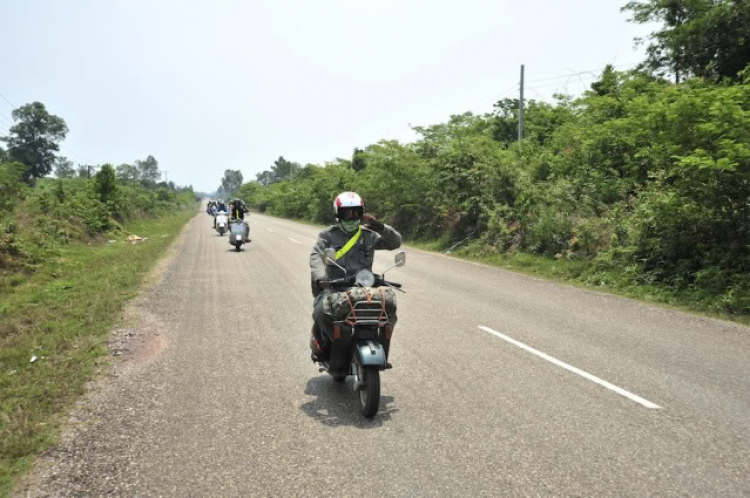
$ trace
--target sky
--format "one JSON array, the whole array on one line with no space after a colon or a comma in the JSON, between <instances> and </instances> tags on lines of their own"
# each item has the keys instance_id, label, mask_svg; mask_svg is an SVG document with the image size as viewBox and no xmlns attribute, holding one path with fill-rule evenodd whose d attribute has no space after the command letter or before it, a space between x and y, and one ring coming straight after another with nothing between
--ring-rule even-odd
<instances>
[{"instance_id":1,"label":"sky","mask_svg":"<svg viewBox=\"0 0 750 498\"><path fill-rule=\"evenodd\" d=\"M653 32L654 26L633 25L620 10L625 0L79 0L0 0L0 15L4 40L0 49L0 135L6 135L13 108L38 100L65 120L70 130L60 153L76 163L129 163L153 154L170 181L208 192L216 190L226 169L240 169L246 181L270 167L278 156L304 164L323 164L383 139L416 140L412 127L446 122L452 114L491 112L494 100L518 95L520 64L525 64L525 98L549 101L557 91L578 96L608 63L627 70L643 59L643 48L634 46L633 38Z\"/></svg>"}]
</instances>

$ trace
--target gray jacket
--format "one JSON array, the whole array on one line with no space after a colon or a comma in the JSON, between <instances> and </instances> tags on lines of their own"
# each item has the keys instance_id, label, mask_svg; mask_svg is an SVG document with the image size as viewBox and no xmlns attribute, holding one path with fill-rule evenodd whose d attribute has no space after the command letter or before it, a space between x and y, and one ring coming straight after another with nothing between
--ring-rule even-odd
<instances>
[{"instance_id":1,"label":"gray jacket","mask_svg":"<svg viewBox=\"0 0 750 498\"><path fill-rule=\"evenodd\" d=\"M375 250L391 250L399 248L401 244L401 235L389 225L384 225L383 231L379 233L363 225L362 234L357 242L337 263L346 269L349 275L353 274L362 269L372 270ZM350 240L353 235L343 232L338 225L333 225L319 233L318 239L310 255L311 280L313 296L317 296L322 290L315 282L319 280L331 280L341 278L345 275L340 269L333 265L325 265L324 249L332 247L338 251Z\"/></svg>"}]
</instances>

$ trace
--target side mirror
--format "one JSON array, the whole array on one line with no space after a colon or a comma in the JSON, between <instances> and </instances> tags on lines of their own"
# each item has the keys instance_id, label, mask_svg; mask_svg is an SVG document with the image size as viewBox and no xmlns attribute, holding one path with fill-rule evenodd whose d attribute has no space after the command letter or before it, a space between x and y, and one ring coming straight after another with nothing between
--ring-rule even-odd
<instances>
[{"instance_id":1,"label":"side mirror","mask_svg":"<svg viewBox=\"0 0 750 498\"><path fill-rule=\"evenodd\" d=\"M330 265L335 264L336 258L336 250L333 248L326 248L324 251L324 256L326 265Z\"/></svg>"},{"instance_id":2,"label":"side mirror","mask_svg":"<svg viewBox=\"0 0 750 498\"><path fill-rule=\"evenodd\" d=\"M383 274L396 267L401 267L405 265L406 260L406 256L404 251L401 251L395 254L395 264L385 270L384 270Z\"/></svg>"},{"instance_id":3,"label":"side mirror","mask_svg":"<svg viewBox=\"0 0 750 498\"><path fill-rule=\"evenodd\" d=\"M325 265L335 266L342 270L345 274L347 273L346 269L340 265L336 261L336 253L337 251L333 248L326 248L324 251Z\"/></svg>"}]
</instances>

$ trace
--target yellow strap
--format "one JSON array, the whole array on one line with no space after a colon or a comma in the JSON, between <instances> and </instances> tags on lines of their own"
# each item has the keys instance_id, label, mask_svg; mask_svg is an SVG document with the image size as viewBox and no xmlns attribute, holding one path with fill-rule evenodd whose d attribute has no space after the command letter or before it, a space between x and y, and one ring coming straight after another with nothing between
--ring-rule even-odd
<instances>
[{"instance_id":1,"label":"yellow strap","mask_svg":"<svg viewBox=\"0 0 750 498\"><path fill-rule=\"evenodd\" d=\"M362 232L361 226L354 235L336 254L336 259L339 260L353 247L360 237Z\"/></svg>"}]
</instances>

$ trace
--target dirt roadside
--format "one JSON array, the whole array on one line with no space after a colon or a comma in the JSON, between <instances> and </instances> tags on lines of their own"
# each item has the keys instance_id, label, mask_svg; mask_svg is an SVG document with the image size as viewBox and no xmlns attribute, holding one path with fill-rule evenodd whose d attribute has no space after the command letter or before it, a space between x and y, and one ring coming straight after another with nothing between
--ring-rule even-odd
<instances>
[{"instance_id":1,"label":"dirt roadside","mask_svg":"<svg viewBox=\"0 0 750 498\"><path fill-rule=\"evenodd\" d=\"M167 271L185 242L186 234L197 217L185 225L166 253L145 278L138 296L127 304L122 314L121 327L113 329L108 340L109 357L94 380L87 384L86 391L68 415L58 442L39 456L32 469L20 482L9 496L13 498L30 498L80 496L107 496L110 490L90 488L81 461L97 462L94 468L88 468L85 472L94 475L107 475L106 481L117 487L125 483L119 477L124 469L114 463L112 456L127 454L138 449L130 447L128 434L133 434L138 428L125 426L117 414L129 411L127 405L122 403L122 385L160 357L169 344L169 330L149 308L150 296L157 291ZM116 428L119 437L112 437L112 428ZM126 408L117 410L116 406Z\"/></svg>"}]
</instances>

